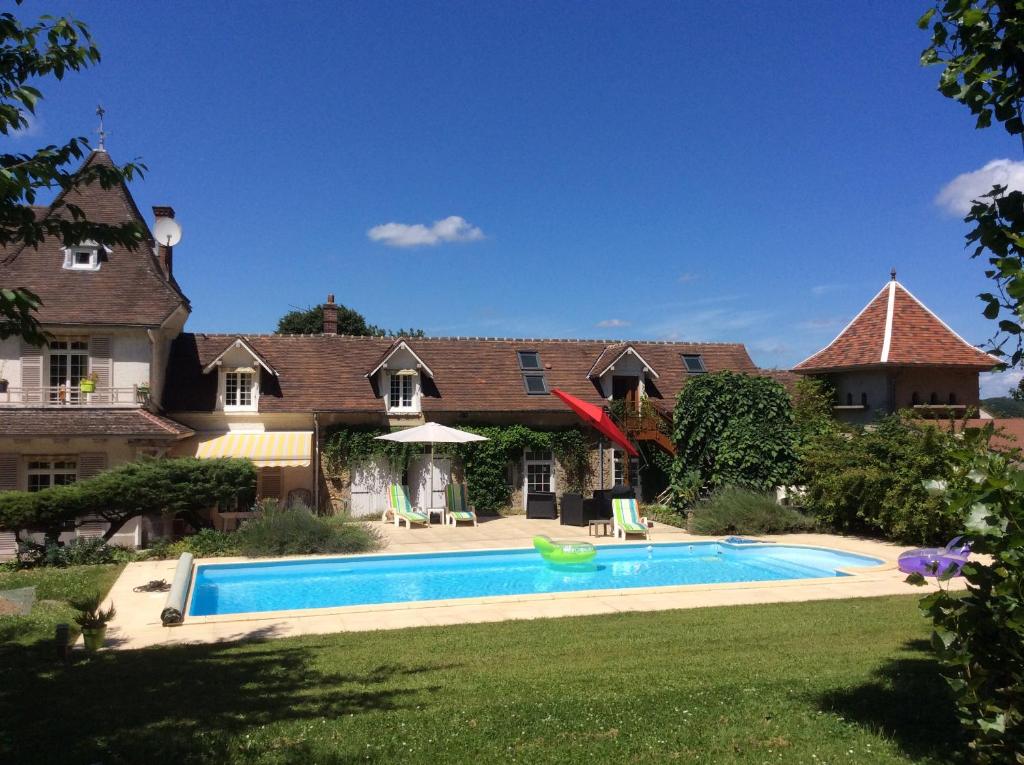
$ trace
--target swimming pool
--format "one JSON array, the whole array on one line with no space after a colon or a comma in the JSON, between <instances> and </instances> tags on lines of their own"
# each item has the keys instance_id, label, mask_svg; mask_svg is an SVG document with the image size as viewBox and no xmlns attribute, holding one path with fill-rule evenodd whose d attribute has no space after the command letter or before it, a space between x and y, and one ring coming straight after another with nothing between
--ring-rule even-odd
<instances>
[{"instance_id":1,"label":"swimming pool","mask_svg":"<svg viewBox=\"0 0 1024 765\"><path fill-rule=\"evenodd\" d=\"M533 549L367 556L322 559L198 565L195 572L189 616L201 616L526 594L718 583L767 581L846 576L840 569L878 566L882 559L827 549L768 544L732 545L715 542L611 545L600 547L593 566L577 570L549 566Z\"/></svg>"}]
</instances>

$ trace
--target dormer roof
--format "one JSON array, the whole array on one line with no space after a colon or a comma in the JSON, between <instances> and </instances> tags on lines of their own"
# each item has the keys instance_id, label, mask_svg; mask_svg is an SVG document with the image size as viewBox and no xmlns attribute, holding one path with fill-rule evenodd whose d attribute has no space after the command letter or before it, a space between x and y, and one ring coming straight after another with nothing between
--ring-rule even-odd
<instances>
[{"instance_id":1,"label":"dormer roof","mask_svg":"<svg viewBox=\"0 0 1024 765\"><path fill-rule=\"evenodd\" d=\"M49 237L36 247L20 245L0 249L0 285L24 287L39 295L43 303L37 315L43 324L125 325L160 326L179 308L189 309L189 302L173 279L168 277L160 267L154 254L154 243L145 221L125 184L119 183L104 189L98 181L62 192L49 207L32 209L37 217L70 217L69 205L78 207L90 221L115 225L134 221L143 227L147 234L134 251L117 245L105 253L98 270L70 270L63 268L65 244L57 237ZM93 151L83 165L82 169L95 165L114 166L106 151Z\"/></svg>"},{"instance_id":2,"label":"dormer roof","mask_svg":"<svg viewBox=\"0 0 1024 765\"><path fill-rule=\"evenodd\" d=\"M796 366L793 371L801 373L819 373L848 369L908 366L965 367L983 370L990 369L999 363L996 358L983 352L965 340L893 278L872 299L839 334L830 344Z\"/></svg>"},{"instance_id":3,"label":"dormer roof","mask_svg":"<svg viewBox=\"0 0 1024 765\"><path fill-rule=\"evenodd\" d=\"M273 376L278 376L278 372L269 363L265 358L240 336L236 336L233 340L228 343L203 369L203 374L207 374L220 366L225 355L231 351L237 349L241 349L245 351L252 357L255 362Z\"/></svg>"},{"instance_id":4,"label":"dormer roof","mask_svg":"<svg viewBox=\"0 0 1024 765\"><path fill-rule=\"evenodd\" d=\"M605 347L594 363L586 376L591 379L600 378L615 366L624 356L632 355L642 364L646 372L651 375L654 379L658 379L659 375L656 371L643 357L632 343L620 343Z\"/></svg>"},{"instance_id":5,"label":"dormer roof","mask_svg":"<svg viewBox=\"0 0 1024 765\"><path fill-rule=\"evenodd\" d=\"M366 377L372 377L388 364L389 360L398 353L403 350L407 352L415 359L418 369L429 377L433 378L433 373L429 366L422 359L422 358L411 349L404 339L399 339L394 342L385 352L371 371L366 374Z\"/></svg>"}]
</instances>

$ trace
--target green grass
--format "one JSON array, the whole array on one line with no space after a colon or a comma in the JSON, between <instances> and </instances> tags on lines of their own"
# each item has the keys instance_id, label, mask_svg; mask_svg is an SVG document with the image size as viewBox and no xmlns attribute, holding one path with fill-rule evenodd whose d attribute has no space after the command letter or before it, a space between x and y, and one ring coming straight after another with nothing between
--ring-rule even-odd
<instances>
[{"instance_id":1,"label":"green grass","mask_svg":"<svg viewBox=\"0 0 1024 765\"><path fill-rule=\"evenodd\" d=\"M63 763L304 763L395 762L658 763L949 763L963 752L948 694L925 642L928 630L912 596L706 609L323 636L79 655L69 667L33 658L7 662L0 685L0 761Z\"/></svg>"},{"instance_id":2,"label":"green grass","mask_svg":"<svg viewBox=\"0 0 1024 765\"><path fill-rule=\"evenodd\" d=\"M118 565L98 565L62 568L39 568L8 572L0 572L0 590L35 586L37 602L28 616L0 616L0 661L4 660L5 655L14 645L29 646L52 640L57 623L69 623L73 635L77 635L77 627L71 620L76 611L67 603L73 599L107 592L124 566Z\"/></svg>"}]
</instances>

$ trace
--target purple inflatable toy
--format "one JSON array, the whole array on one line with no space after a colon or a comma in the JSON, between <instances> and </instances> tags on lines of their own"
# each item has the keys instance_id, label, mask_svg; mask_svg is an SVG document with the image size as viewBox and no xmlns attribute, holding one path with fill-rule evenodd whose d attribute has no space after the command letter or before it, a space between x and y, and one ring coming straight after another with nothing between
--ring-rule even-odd
<instances>
[{"instance_id":1,"label":"purple inflatable toy","mask_svg":"<svg viewBox=\"0 0 1024 765\"><path fill-rule=\"evenodd\" d=\"M956 537L943 548L920 548L908 551L900 555L898 559L898 569L905 573L917 573L924 576L937 577L945 575L952 576L958 576L962 567L969 559L970 551L970 542L962 542L963 537Z\"/></svg>"}]
</instances>

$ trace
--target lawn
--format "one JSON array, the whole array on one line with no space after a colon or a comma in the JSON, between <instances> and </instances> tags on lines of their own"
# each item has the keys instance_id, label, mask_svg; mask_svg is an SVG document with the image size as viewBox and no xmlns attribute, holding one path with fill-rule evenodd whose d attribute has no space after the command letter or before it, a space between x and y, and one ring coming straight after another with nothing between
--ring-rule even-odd
<instances>
[{"instance_id":1,"label":"lawn","mask_svg":"<svg viewBox=\"0 0 1024 765\"><path fill-rule=\"evenodd\" d=\"M460 762L949 763L962 751L947 693L926 646L927 628L912 596L630 614L256 641L231 645L179 647L79 656L67 667L15 647L0 682L0 761L63 763L235 763Z\"/></svg>"},{"instance_id":2,"label":"lawn","mask_svg":"<svg viewBox=\"0 0 1024 765\"><path fill-rule=\"evenodd\" d=\"M4 590L35 586L37 601L30 615L22 617L0 615L0 661L5 661L5 652L14 645L28 646L53 639L55 626L62 622L70 625L73 635L77 634L77 627L72 620L75 610L68 604L70 600L108 591L123 567L119 565L96 565L62 568L41 568L11 572L0 572L0 590Z\"/></svg>"}]
</instances>

